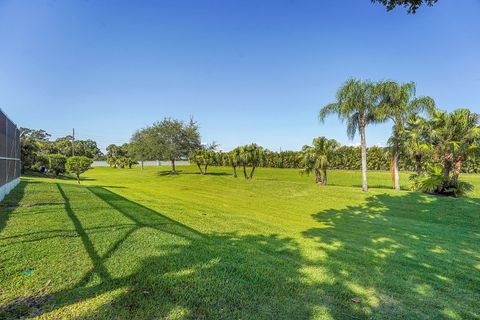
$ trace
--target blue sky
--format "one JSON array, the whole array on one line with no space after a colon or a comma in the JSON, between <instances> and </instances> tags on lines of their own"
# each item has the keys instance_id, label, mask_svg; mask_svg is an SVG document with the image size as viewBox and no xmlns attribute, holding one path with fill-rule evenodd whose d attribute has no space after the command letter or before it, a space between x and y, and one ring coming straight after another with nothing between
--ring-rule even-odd
<instances>
[{"instance_id":1,"label":"blue sky","mask_svg":"<svg viewBox=\"0 0 480 320\"><path fill-rule=\"evenodd\" d=\"M356 144L358 140L348 141L345 127L334 116L321 126L317 119L319 108L333 100L337 88L349 77L376 80L416 81L418 95L432 95L440 107L447 110L465 106L480 113L480 0L440 0L434 8L422 7L416 15L407 15L403 8L388 13L383 6L371 4L369 0L241 0L84 1L0 1L0 107L20 126L45 129L56 137L69 134L74 126L80 138L93 138L104 148L107 144L128 142L132 132L167 116L187 120L191 115L200 123L203 142L216 140L224 151L241 144L255 142L273 150L297 149L321 134L347 144ZM384 144L390 132L389 124L367 128L368 145Z\"/></svg>"}]
</instances>

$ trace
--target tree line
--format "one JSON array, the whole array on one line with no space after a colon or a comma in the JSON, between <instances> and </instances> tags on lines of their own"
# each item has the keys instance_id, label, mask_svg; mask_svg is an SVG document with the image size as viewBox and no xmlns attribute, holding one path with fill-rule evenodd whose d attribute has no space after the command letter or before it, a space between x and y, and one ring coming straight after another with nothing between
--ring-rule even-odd
<instances>
[{"instance_id":1,"label":"tree line","mask_svg":"<svg viewBox=\"0 0 480 320\"><path fill-rule=\"evenodd\" d=\"M209 165L232 166L234 178L242 174L245 179L253 179L257 167L299 168L303 174L315 174L315 181L319 184L327 184L327 169L341 169L362 170L362 191L368 191L367 170L391 170L394 189L400 190L400 169L416 172L411 177L413 189L433 193L452 195L460 195L471 189L471 185L459 180L461 172L480 172L479 144L480 140L480 115L466 108L458 109L449 113L438 109L433 98L427 96L417 97L415 84L390 81L375 82L350 79L338 89L335 101L321 108L319 115L320 122L325 123L333 113L346 124L347 134L351 139L360 134L360 147L342 146L335 140L320 137L313 140L312 145L303 147L301 151L272 152L254 143L238 147L228 152L217 151L217 144L202 145L198 125L192 118L187 122L169 118L165 118L135 132L128 143L120 146L110 145L107 149L106 161L113 167L130 168L135 164L147 160L170 160L172 167L172 173L176 173L176 160L188 160L199 168L199 174L207 174ZM66 157L72 150L71 140L68 136L51 142L48 133L42 130L22 129L22 167L45 168L56 174L61 174ZM393 124L387 147L367 147L367 129L370 125L389 121ZM93 140L76 140L75 152L90 159L101 158L102 154Z\"/></svg>"}]
</instances>

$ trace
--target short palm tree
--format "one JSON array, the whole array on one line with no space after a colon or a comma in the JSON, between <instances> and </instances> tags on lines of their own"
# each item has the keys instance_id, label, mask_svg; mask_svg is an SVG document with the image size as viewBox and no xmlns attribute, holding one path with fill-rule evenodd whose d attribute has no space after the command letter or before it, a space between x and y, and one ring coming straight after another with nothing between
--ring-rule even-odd
<instances>
[{"instance_id":1,"label":"short palm tree","mask_svg":"<svg viewBox=\"0 0 480 320\"><path fill-rule=\"evenodd\" d=\"M361 139L362 186L362 190L366 193L367 189L367 156L366 133L366 127L368 124L382 122L386 119L381 113L379 102L379 98L377 85L371 82L354 79L350 79L340 87L336 95L336 102L329 104L321 109L319 115L320 122L324 122L327 116L331 114L337 114L339 118L347 123L347 135L352 139L359 131Z\"/></svg>"},{"instance_id":2,"label":"short palm tree","mask_svg":"<svg viewBox=\"0 0 480 320\"><path fill-rule=\"evenodd\" d=\"M246 145L239 148L240 157L245 179L252 179L254 175L255 169L262 164L263 160L263 148L255 144L249 144L251 145ZM250 174L247 174L246 167L251 166L251 170Z\"/></svg>"},{"instance_id":3,"label":"short palm tree","mask_svg":"<svg viewBox=\"0 0 480 320\"><path fill-rule=\"evenodd\" d=\"M412 82L402 84L392 81L386 81L378 84L379 93L381 98L382 114L393 121L392 135L389 141L392 153L392 160L394 179L394 189L400 190L398 161L400 153L404 146L404 135L407 119L415 113L424 113L432 114L435 109L435 103L433 99L427 96L416 98L416 85Z\"/></svg>"},{"instance_id":4,"label":"short palm tree","mask_svg":"<svg viewBox=\"0 0 480 320\"><path fill-rule=\"evenodd\" d=\"M232 166L233 170L233 175L236 179L237 177L237 173L236 168L241 165L242 161L240 154L240 148L236 148L229 152L226 158L228 165Z\"/></svg>"},{"instance_id":5,"label":"short palm tree","mask_svg":"<svg viewBox=\"0 0 480 320\"><path fill-rule=\"evenodd\" d=\"M302 173L306 173L308 175L313 172L315 173L316 181L317 184L326 185L327 183L327 169L329 168L331 160L338 149L340 145L336 140L332 139L328 139L324 137L314 138L312 147L308 146L304 146L301 162L302 168Z\"/></svg>"},{"instance_id":6,"label":"short palm tree","mask_svg":"<svg viewBox=\"0 0 480 320\"><path fill-rule=\"evenodd\" d=\"M461 172L463 163L467 159L469 155L476 153L479 149L480 139L480 115L467 109L457 109L450 113L442 112L436 112L432 120L432 136L434 145L443 156L444 168L443 174L447 179L453 169L452 179L457 180Z\"/></svg>"}]
</instances>

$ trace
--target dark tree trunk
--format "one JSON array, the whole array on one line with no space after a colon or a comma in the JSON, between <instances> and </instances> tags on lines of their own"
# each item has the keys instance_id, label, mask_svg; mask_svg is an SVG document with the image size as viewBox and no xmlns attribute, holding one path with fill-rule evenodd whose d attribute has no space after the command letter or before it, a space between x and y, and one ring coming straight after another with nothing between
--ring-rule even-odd
<instances>
[{"instance_id":1,"label":"dark tree trunk","mask_svg":"<svg viewBox=\"0 0 480 320\"><path fill-rule=\"evenodd\" d=\"M422 155L417 153L415 156L416 168L417 175L421 175L422 173Z\"/></svg>"},{"instance_id":2,"label":"dark tree trunk","mask_svg":"<svg viewBox=\"0 0 480 320\"><path fill-rule=\"evenodd\" d=\"M233 168L233 174L234 178L235 178L239 177L237 175L236 166L232 166Z\"/></svg>"},{"instance_id":3,"label":"dark tree trunk","mask_svg":"<svg viewBox=\"0 0 480 320\"><path fill-rule=\"evenodd\" d=\"M444 169L443 174L445 178L449 178L450 173L452 169L453 154L451 153L446 153L444 156Z\"/></svg>"},{"instance_id":4,"label":"dark tree trunk","mask_svg":"<svg viewBox=\"0 0 480 320\"><path fill-rule=\"evenodd\" d=\"M461 172L462 166L464 159L462 156L458 156L455 160L454 168L453 173L453 179L458 180L459 176Z\"/></svg>"},{"instance_id":5,"label":"dark tree trunk","mask_svg":"<svg viewBox=\"0 0 480 320\"><path fill-rule=\"evenodd\" d=\"M254 166L253 165L250 175L250 179L252 179L254 175L254 172L256 167Z\"/></svg>"},{"instance_id":6,"label":"dark tree trunk","mask_svg":"<svg viewBox=\"0 0 480 320\"><path fill-rule=\"evenodd\" d=\"M244 164L243 167L244 178L248 180L248 175L247 174L246 167Z\"/></svg>"},{"instance_id":7,"label":"dark tree trunk","mask_svg":"<svg viewBox=\"0 0 480 320\"><path fill-rule=\"evenodd\" d=\"M175 160L173 159L171 160L172 168L172 173L176 173Z\"/></svg>"},{"instance_id":8,"label":"dark tree trunk","mask_svg":"<svg viewBox=\"0 0 480 320\"><path fill-rule=\"evenodd\" d=\"M316 181L317 184L322 184L323 182L321 174L319 170L317 169L315 169L315 173Z\"/></svg>"},{"instance_id":9,"label":"dark tree trunk","mask_svg":"<svg viewBox=\"0 0 480 320\"><path fill-rule=\"evenodd\" d=\"M323 169L323 179L322 183L323 185L327 185L327 169Z\"/></svg>"},{"instance_id":10,"label":"dark tree trunk","mask_svg":"<svg viewBox=\"0 0 480 320\"><path fill-rule=\"evenodd\" d=\"M206 164L204 169L204 173L202 174L207 174L208 164Z\"/></svg>"},{"instance_id":11,"label":"dark tree trunk","mask_svg":"<svg viewBox=\"0 0 480 320\"><path fill-rule=\"evenodd\" d=\"M144 162L142 159L141 164L141 168L143 171L144 167Z\"/></svg>"},{"instance_id":12,"label":"dark tree trunk","mask_svg":"<svg viewBox=\"0 0 480 320\"><path fill-rule=\"evenodd\" d=\"M203 173L200 163L197 163L198 169L199 167L200 174L204 174Z\"/></svg>"}]
</instances>

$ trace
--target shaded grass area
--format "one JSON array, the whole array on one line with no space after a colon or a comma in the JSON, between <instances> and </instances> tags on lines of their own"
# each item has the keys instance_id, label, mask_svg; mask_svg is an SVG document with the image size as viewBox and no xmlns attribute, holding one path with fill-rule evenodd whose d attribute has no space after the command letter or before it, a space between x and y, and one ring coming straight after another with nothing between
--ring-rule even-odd
<instances>
[{"instance_id":1,"label":"shaded grass area","mask_svg":"<svg viewBox=\"0 0 480 320\"><path fill-rule=\"evenodd\" d=\"M330 178L337 186L318 187L294 170L262 169L254 181L230 178L227 168L214 168L214 174L207 176L194 175L196 169L186 166L178 176L162 175L158 168L123 170L105 168L92 170L81 186L65 181L25 178L2 205L0 215L0 318L38 317L42 318L143 319L374 319L397 318L419 319L432 318L470 319L479 317L480 284L480 200L476 197L454 199L381 189L382 184L389 186L388 173L374 173L372 180L378 179L379 188L363 195L356 187L356 172L332 172ZM351 302L354 297L361 299L359 303Z\"/></svg>"}]
</instances>

